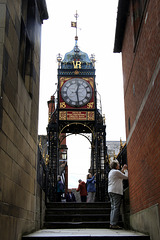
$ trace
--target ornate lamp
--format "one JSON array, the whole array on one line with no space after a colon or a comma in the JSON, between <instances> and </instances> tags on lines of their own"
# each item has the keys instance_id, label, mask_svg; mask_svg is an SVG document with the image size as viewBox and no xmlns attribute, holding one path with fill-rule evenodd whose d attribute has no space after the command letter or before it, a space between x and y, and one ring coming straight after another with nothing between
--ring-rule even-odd
<instances>
[{"instance_id":1,"label":"ornate lamp","mask_svg":"<svg viewBox=\"0 0 160 240\"><path fill-rule=\"evenodd\" d=\"M59 53L57 56L58 68L60 68L61 67L62 55Z\"/></svg>"}]
</instances>

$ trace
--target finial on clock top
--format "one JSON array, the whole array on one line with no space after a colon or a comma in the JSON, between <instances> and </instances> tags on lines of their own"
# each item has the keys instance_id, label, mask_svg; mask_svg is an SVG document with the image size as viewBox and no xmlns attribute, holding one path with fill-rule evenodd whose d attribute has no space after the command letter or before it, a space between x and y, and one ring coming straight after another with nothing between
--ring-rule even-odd
<instances>
[{"instance_id":1,"label":"finial on clock top","mask_svg":"<svg viewBox=\"0 0 160 240\"><path fill-rule=\"evenodd\" d=\"M78 48L78 41L77 28L77 20L79 16L77 12L77 11L76 9L76 14L74 16L76 20L74 23L72 20L71 24L71 28L72 27L76 28L76 32L75 41L75 51L76 51L80 50Z\"/></svg>"}]
</instances>

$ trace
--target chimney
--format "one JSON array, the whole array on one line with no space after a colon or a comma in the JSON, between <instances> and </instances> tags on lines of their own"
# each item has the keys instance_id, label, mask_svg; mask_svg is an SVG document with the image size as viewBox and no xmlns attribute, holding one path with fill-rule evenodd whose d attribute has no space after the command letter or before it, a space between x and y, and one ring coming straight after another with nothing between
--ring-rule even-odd
<instances>
[{"instance_id":1,"label":"chimney","mask_svg":"<svg viewBox=\"0 0 160 240\"><path fill-rule=\"evenodd\" d=\"M49 101L48 102L48 122L50 122L52 113L55 111L55 97L53 96L51 96L51 100Z\"/></svg>"}]
</instances>

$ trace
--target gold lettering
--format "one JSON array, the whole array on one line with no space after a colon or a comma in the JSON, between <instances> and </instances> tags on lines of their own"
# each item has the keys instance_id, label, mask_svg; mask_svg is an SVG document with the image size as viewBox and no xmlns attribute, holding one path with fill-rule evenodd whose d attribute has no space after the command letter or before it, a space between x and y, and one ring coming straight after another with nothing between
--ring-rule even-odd
<instances>
[{"instance_id":1,"label":"gold lettering","mask_svg":"<svg viewBox=\"0 0 160 240\"><path fill-rule=\"evenodd\" d=\"M72 64L73 62L74 69L79 69L77 68L81 69L81 61L75 61L77 62L73 61Z\"/></svg>"},{"instance_id":2,"label":"gold lettering","mask_svg":"<svg viewBox=\"0 0 160 240\"><path fill-rule=\"evenodd\" d=\"M59 120L66 120L66 111L62 111L64 112L60 111L59 114Z\"/></svg>"},{"instance_id":3,"label":"gold lettering","mask_svg":"<svg viewBox=\"0 0 160 240\"><path fill-rule=\"evenodd\" d=\"M90 109L88 108L93 108L93 102L91 102L87 104L87 108Z\"/></svg>"},{"instance_id":4,"label":"gold lettering","mask_svg":"<svg viewBox=\"0 0 160 240\"><path fill-rule=\"evenodd\" d=\"M66 106L65 102L60 102L60 108L66 108Z\"/></svg>"}]
</instances>

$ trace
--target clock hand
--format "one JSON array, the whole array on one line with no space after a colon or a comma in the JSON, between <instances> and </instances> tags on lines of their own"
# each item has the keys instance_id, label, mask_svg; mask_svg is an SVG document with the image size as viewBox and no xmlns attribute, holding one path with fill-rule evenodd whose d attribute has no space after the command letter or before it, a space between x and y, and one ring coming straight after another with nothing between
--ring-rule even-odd
<instances>
[{"instance_id":1,"label":"clock hand","mask_svg":"<svg viewBox=\"0 0 160 240\"><path fill-rule=\"evenodd\" d=\"M77 101L79 104L79 97L78 92L80 84L78 82L77 85L76 93L77 97Z\"/></svg>"},{"instance_id":2,"label":"clock hand","mask_svg":"<svg viewBox=\"0 0 160 240\"><path fill-rule=\"evenodd\" d=\"M77 84L76 86L72 86L70 89L70 96L75 93L76 93L77 88Z\"/></svg>"}]
</instances>

